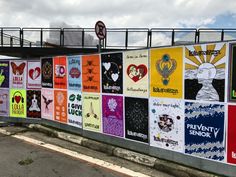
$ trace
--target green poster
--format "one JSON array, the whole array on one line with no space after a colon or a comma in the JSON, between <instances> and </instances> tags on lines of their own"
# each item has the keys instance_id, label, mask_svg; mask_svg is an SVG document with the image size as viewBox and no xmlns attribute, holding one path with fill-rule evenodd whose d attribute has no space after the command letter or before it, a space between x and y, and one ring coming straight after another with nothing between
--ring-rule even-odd
<instances>
[{"instance_id":1,"label":"green poster","mask_svg":"<svg viewBox=\"0 0 236 177\"><path fill-rule=\"evenodd\" d=\"M20 89L10 89L10 117L18 117L25 118L26 116L26 101L27 103L26 96L26 90Z\"/></svg>"}]
</instances>

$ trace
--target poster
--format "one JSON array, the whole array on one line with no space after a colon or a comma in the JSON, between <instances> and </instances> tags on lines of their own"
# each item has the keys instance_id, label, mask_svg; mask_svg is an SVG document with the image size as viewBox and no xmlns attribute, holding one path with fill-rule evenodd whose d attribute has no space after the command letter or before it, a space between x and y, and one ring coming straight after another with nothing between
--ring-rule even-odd
<instances>
[{"instance_id":1,"label":"poster","mask_svg":"<svg viewBox=\"0 0 236 177\"><path fill-rule=\"evenodd\" d=\"M80 56L69 56L68 59L68 89L70 90L74 90L81 91L81 61Z\"/></svg>"},{"instance_id":2,"label":"poster","mask_svg":"<svg viewBox=\"0 0 236 177\"><path fill-rule=\"evenodd\" d=\"M27 100L26 99L26 90L20 89L10 89L10 117L14 117L25 118L26 116L26 107L27 109L26 104Z\"/></svg>"},{"instance_id":3,"label":"poster","mask_svg":"<svg viewBox=\"0 0 236 177\"><path fill-rule=\"evenodd\" d=\"M41 87L41 62L39 61L28 61L27 74L27 88L32 89L42 88Z\"/></svg>"},{"instance_id":4,"label":"poster","mask_svg":"<svg viewBox=\"0 0 236 177\"><path fill-rule=\"evenodd\" d=\"M181 47L177 47L175 48L171 48L151 49L150 52L150 56L151 64L150 69L151 67L150 80L150 95L153 97L157 97L178 98L182 98L183 84L182 85L183 71L183 48Z\"/></svg>"},{"instance_id":5,"label":"poster","mask_svg":"<svg viewBox=\"0 0 236 177\"><path fill-rule=\"evenodd\" d=\"M0 88L9 88L9 61L0 61Z\"/></svg>"},{"instance_id":6,"label":"poster","mask_svg":"<svg viewBox=\"0 0 236 177\"><path fill-rule=\"evenodd\" d=\"M180 100L174 99L162 99L150 98L150 114L149 112L150 118L150 145L153 146L166 149L180 152L184 152L184 102Z\"/></svg>"},{"instance_id":7,"label":"poster","mask_svg":"<svg viewBox=\"0 0 236 177\"><path fill-rule=\"evenodd\" d=\"M229 101L231 102L235 102L236 100L236 44L231 44L230 47L230 57L229 72L230 70L229 75L229 79L230 77L229 84Z\"/></svg>"},{"instance_id":8,"label":"poster","mask_svg":"<svg viewBox=\"0 0 236 177\"><path fill-rule=\"evenodd\" d=\"M148 143L148 99L141 98L137 98L125 97L125 136L126 138L142 142Z\"/></svg>"},{"instance_id":9,"label":"poster","mask_svg":"<svg viewBox=\"0 0 236 177\"><path fill-rule=\"evenodd\" d=\"M98 55L84 55L86 56L82 56L82 72L83 92L94 92L99 93L100 91L100 56Z\"/></svg>"},{"instance_id":10,"label":"poster","mask_svg":"<svg viewBox=\"0 0 236 177\"><path fill-rule=\"evenodd\" d=\"M27 90L27 117L34 118L41 118L41 91L39 90Z\"/></svg>"},{"instance_id":11,"label":"poster","mask_svg":"<svg viewBox=\"0 0 236 177\"><path fill-rule=\"evenodd\" d=\"M127 96L146 97L148 97L148 86L149 82L148 73L148 60L149 62L148 54L148 50L138 50L136 51L125 52L123 53L124 61L124 94Z\"/></svg>"},{"instance_id":12,"label":"poster","mask_svg":"<svg viewBox=\"0 0 236 177\"><path fill-rule=\"evenodd\" d=\"M10 61L10 88L16 88L25 89L26 87L26 80L27 72L26 72L27 70L26 61L18 60L12 60L14 61Z\"/></svg>"},{"instance_id":13,"label":"poster","mask_svg":"<svg viewBox=\"0 0 236 177\"><path fill-rule=\"evenodd\" d=\"M100 109L101 111L100 101L100 97L99 95L91 94L83 94L83 112L82 110L83 118L83 129L97 132L101 132L101 114Z\"/></svg>"},{"instance_id":14,"label":"poster","mask_svg":"<svg viewBox=\"0 0 236 177\"><path fill-rule=\"evenodd\" d=\"M186 102L185 105L185 153L190 155L197 156L214 160L223 161L225 156L224 137L224 115L225 109L224 105L196 103Z\"/></svg>"},{"instance_id":15,"label":"poster","mask_svg":"<svg viewBox=\"0 0 236 177\"><path fill-rule=\"evenodd\" d=\"M54 120L64 123L67 123L67 91L59 90L54 90L54 101L55 99L54 104Z\"/></svg>"},{"instance_id":16,"label":"poster","mask_svg":"<svg viewBox=\"0 0 236 177\"><path fill-rule=\"evenodd\" d=\"M4 116L8 117L9 115L9 90L7 89L0 89L0 116Z\"/></svg>"},{"instance_id":17,"label":"poster","mask_svg":"<svg viewBox=\"0 0 236 177\"><path fill-rule=\"evenodd\" d=\"M122 53L113 53L109 54L101 54L102 80L102 92L105 93L115 93L122 94L123 92L123 64Z\"/></svg>"},{"instance_id":18,"label":"poster","mask_svg":"<svg viewBox=\"0 0 236 177\"><path fill-rule=\"evenodd\" d=\"M227 161L228 163L232 163L236 164L236 143L235 139L236 133L236 105L229 105L228 108L228 130L227 139L228 137L227 146Z\"/></svg>"},{"instance_id":19,"label":"poster","mask_svg":"<svg viewBox=\"0 0 236 177\"><path fill-rule=\"evenodd\" d=\"M189 46L185 47L185 99L195 100L208 101L219 101L224 102L225 93L225 79L226 67L225 69L227 59L226 54L226 43L218 43L216 44L205 44L201 45Z\"/></svg>"},{"instance_id":20,"label":"poster","mask_svg":"<svg viewBox=\"0 0 236 177\"><path fill-rule=\"evenodd\" d=\"M46 119L53 120L54 120L54 90L52 89L48 89L42 88L41 91L41 115L42 115L41 117Z\"/></svg>"},{"instance_id":21,"label":"poster","mask_svg":"<svg viewBox=\"0 0 236 177\"><path fill-rule=\"evenodd\" d=\"M104 133L116 136L122 137L124 136L123 115L123 97L121 96L115 96L107 95L103 95L102 98L102 111L103 129L103 133Z\"/></svg>"},{"instance_id":22,"label":"poster","mask_svg":"<svg viewBox=\"0 0 236 177\"><path fill-rule=\"evenodd\" d=\"M63 89L67 89L67 65L66 56L58 56L53 58L54 62L54 88Z\"/></svg>"},{"instance_id":23,"label":"poster","mask_svg":"<svg viewBox=\"0 0 236 177\"><path fill-rule=\"evenodd\" d=\"M53 59L51 58L42 58L41 61L42 77L42 87L47 88L53 88Z\"/></svg>"},{"instance_id":24,"label":"poster","mask_svg":"<svg viewBox=\"0 0 236 177\"><path fill-rule=\"evenodd\" d=\"M68 124L72 126L79 127L77 128L82 128L82 99L81 92L75 91L68 91L68 101L67 99L68 104L67 109L68 107Z\"/></svg>"}]
</instances>

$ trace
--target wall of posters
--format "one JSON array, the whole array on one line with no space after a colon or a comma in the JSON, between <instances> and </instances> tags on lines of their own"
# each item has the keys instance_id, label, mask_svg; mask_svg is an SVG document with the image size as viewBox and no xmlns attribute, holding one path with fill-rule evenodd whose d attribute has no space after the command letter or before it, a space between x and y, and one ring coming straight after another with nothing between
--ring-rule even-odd
<instances>
[{"instance_id":1,"label":"wall of posters","mask_svg":"<svg viewBox=\"0 0 236 177\"><path fill-rule=\"evenodd\" d=\"M68 91L68 101L67 99L68 104L67 109L68 107L68 124L79 128L82 128L82 99L81 92L75 91Z\"/></svg>"},{"instance_id":2,"label":"wall of posters","mask_svg":"<svg viewBox=\"0 0 236 177\"><path fill-rule=\"evenodd\" d=\"M26 80L27 72L26 68L27 70L27 65L26 61L18 60L13 60L11 61L10 62L10 88L16 88L25 89L26 87Z\"/></svg>"},{"instance_id":3,"label":"wall of posters","mask_svg":"<svg viewBox=\"0 0 236 177\"><path fill-rule=\"evenodd\" d=\"M27 100L26 99L26 90L20 89L10 89L10 117L14 117L25 118L26 116L26 107L27 109L26 104Z\"/></svg>"},{"instance_id":4,"label":"wall of posters","mask_svg":"<svg viewBox=\"0 0 236 177\"><path fill-rule=\"evenodd\" d=\"M81 91L81 71L82 73L81 66L81 61L80 56L70 56L66 59L68 59L68 89L70 90L74 90Z\"/></svg>"},{"instance_id":5,"label":"wall of posters","mask_svg":"<svg viewBox=\"0 0 236 177\"><path fill-rule=\"evenodd\" d=\"M41 112L42 118L48 119L50 120L54 120L54 90L52 89L46 89L42 88L41 91Z\"/></svg>"},{"instance_id":6,"label":"wall of posters","mask_svg":"<svg viewBox=\"0 0 236 177\"><path fill-rule=\"evenodd\" d=\"M219 101L224 102L225 93L225 78L226 68L225 68L227 60L226 53L226 43L218 43L216 44L207 44L191 46L186 46L185 49L185 99L195 100L214 101Z\"/></svg>"},{"instance_id":7,"label":"wall of posters","mask_svg":"<svg viewBox=\"0 0 236 177\"><path fill-rule=\"evenodd\" d=\"M0 61L0 88L9 88L9 61Z\"/></svg>"},{"instance_id":8,"label":"wall of posters","mask_svg":"<svg viewBox=\"0 0 236 177\"><path fill-rule=\"evenodd\" d=\"M41 61L42 78L42 87L47 88L53 88L53 59L51 58L42 58Z\"/></svg>"},{"instance_id":9,"label":"wall of posters","mask_svg":"<svg viewBox=\"0 0 236 177\"><path fill-rule=\"evenodd\" d=\"M67 123L67 91L59 90L54 90L54 120L64 123Z\"/></svg>"},{"instance_id":10,"label":"wall of posters","mask_svg":"<svg viewBox=\"0 0 236 177\"><path fill-rule=\"evenodd\" d=\"M124 61L124 95L128 96L143 97L148 97L148 87L149 83L148 76L148 64L149 60L148 55L148 50L138 50L136 51L125 52L123 53Z\"/></svg>"},{"instance_id":11,"label":"wall of posters","mask_svg":"<svg viewBox=\"0 0 236 177\"><path fill-rule=\"evenodd\" d=\"M82 96L83 102L83 112L82 110L83 118L83 129L97 132L101 132L101 114L100 109L101 111L100 97L99 95L91 94L83 94L83 98Z\"/></svg>"},{"instance_id":12,"label":"wall of posters","mask_svg":"<svg viewBox=\"0 0 236 177\"><path fill-rule=\"evenodd\" d=\"M7 89L0 89L0 116L9 116L9 90Z\"/></svg>"},{"instance_id":13,"label":"wall of posters","mask_svg":"<svg viewBox=\"0 0 236 177\"><path fill-rule=\"evenodd\" d=\"M149 111L150 119L150 145L153 146L180 152L184 152L184 102L180 100L170 99L162 99L150 98L149 102L150 102L149 108L150 112Z\"/></svg>"},{"instance_id":14,"label":"wall of posters","mask_svg":"<svg viewBox=\"0 0 236 177\"><path fill-rule=\"evenodd\" d=\"M27 90L27 117L34 118L41 118L41 90Z\"/></svg>"},{"instance_id":15,"label":"wall of posters","mask_svg":"<svg viewBox=\"0 0 236 177\"><path fill-rule=\"evenodd\" d=\"M109 54L101 54L102 80L102 92L105 93L115 93L122 94L123 92L123 64L122 53L113 53Z\"/></svg>"},{"instance_id":16,"label":"wall of posters","mask_svg":"<svg viewBox=\"0 0 236 177\"><path fill-rule=\"evenodd\" d=\"M39 61L28 61L27 64L28 64L27 71L27 88L34 89L41 88L41 62Z\"/></svg>"},{"instance_id":17,"label":"wall of posters","mask_svg":"<svg viewBox=\"0 0 236 177\"><path fill-rule=\"evenodd\" d=\"M67 65L66 56L58 56L53 58L54 62L54 88L63 89L67 89Z\"/></svg>"},{"instance_id":18,"label":"wall of posters","mask_svg":"<svg viewBox=\"0 0 236 177\"><path fill-rule=\"evenodd\" d=\"M225 105L211 104L196 103L186 102L185 105L185 153L214 160L223 161L225 156L224 133L224 125L225 121L224 119Z\"/></svg>"},{"instance_id":19,"label":"wall of posters","mask_svg":"<svg viewBox=\"0 0 236 177\"><path fill-rule=\"evenodd\" d=\"M123 137L124 135L123 116L123 97L121 96L115 96L107 95L103 95L102 98L102 111L103 129L103 133L104 133L116 136Z\"/></svg>"},{"instance_id":20,"label":"wall of posters","mask_svg":"<svg viewBox=\"0 0 236 177\"><path fill-rule=\"evenodd\" d=\"M86 56L82 56L82 78L83 86L82 91L85 92L92 92L99 93L100 91L100 56L98 55L84 55Z\"/></svg>"},{"instance_id":21,"label":"wall of posters","mask_svg":"<svg viewBox=\"0 0 236 177\"><path fill-rule=\"evenodd\" d=\"M230 78L229 83L229 101L231 102L235 102L236 100L236 44L231 44L230 47L230 59L229 57L230 61L229 70L230 71L229 78Z\"/></svg>"},{"instance_id":22,"label":"wall of posters","mask_svg":"<svg viewBox=\"0 0 236 177\"><path fill-rule=\"evenodd\" d=\"M128 139L134 140L142 142L148 143L148 99L140 98L125 97L125 137Z\"/></svg>"}]
</instances>

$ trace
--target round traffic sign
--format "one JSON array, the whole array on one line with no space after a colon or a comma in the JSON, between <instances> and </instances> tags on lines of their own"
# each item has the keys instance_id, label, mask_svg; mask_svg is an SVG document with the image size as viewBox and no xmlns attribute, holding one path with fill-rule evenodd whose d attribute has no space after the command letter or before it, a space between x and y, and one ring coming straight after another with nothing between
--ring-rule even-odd
<instances>
[{"instance_id":1,"label":"round traffic sign","mask_svg":"<svg viewBox=\"0 0 236 177\"><path fill-rule=\"evenodd\" d=\"M106 36L106 28L105 24L101 21L97 21L95 25L95 32L97 36L100 40L104 39Z\"/></svg>"}]
</instances>

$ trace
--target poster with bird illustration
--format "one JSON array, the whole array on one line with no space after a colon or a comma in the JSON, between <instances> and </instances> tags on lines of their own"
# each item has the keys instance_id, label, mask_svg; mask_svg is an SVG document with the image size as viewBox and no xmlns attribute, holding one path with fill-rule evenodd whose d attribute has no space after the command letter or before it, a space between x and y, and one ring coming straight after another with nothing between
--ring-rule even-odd
<instances>
[{"instance_id":1,"label":"poster with bird illustration","mask_svg":"<svg viewBox=\"0 0 236 177\"><path fill-rule=\"evenodd\" d=\"M53 120L54 120L54 93L53 89L42 88L41 91L41 117L46 119Z\"/></svg>"},{"instance_id":2,"label":"poster with bird illustration","mask_svg":"<svg viewBox=\"0 0 236 177\"><path fill-rule=\"evenodd\" d=\"M0 62L0 88L9 88L9 61L3 61L5 60L1 61Z\"/></svg>"}]
</instances>

